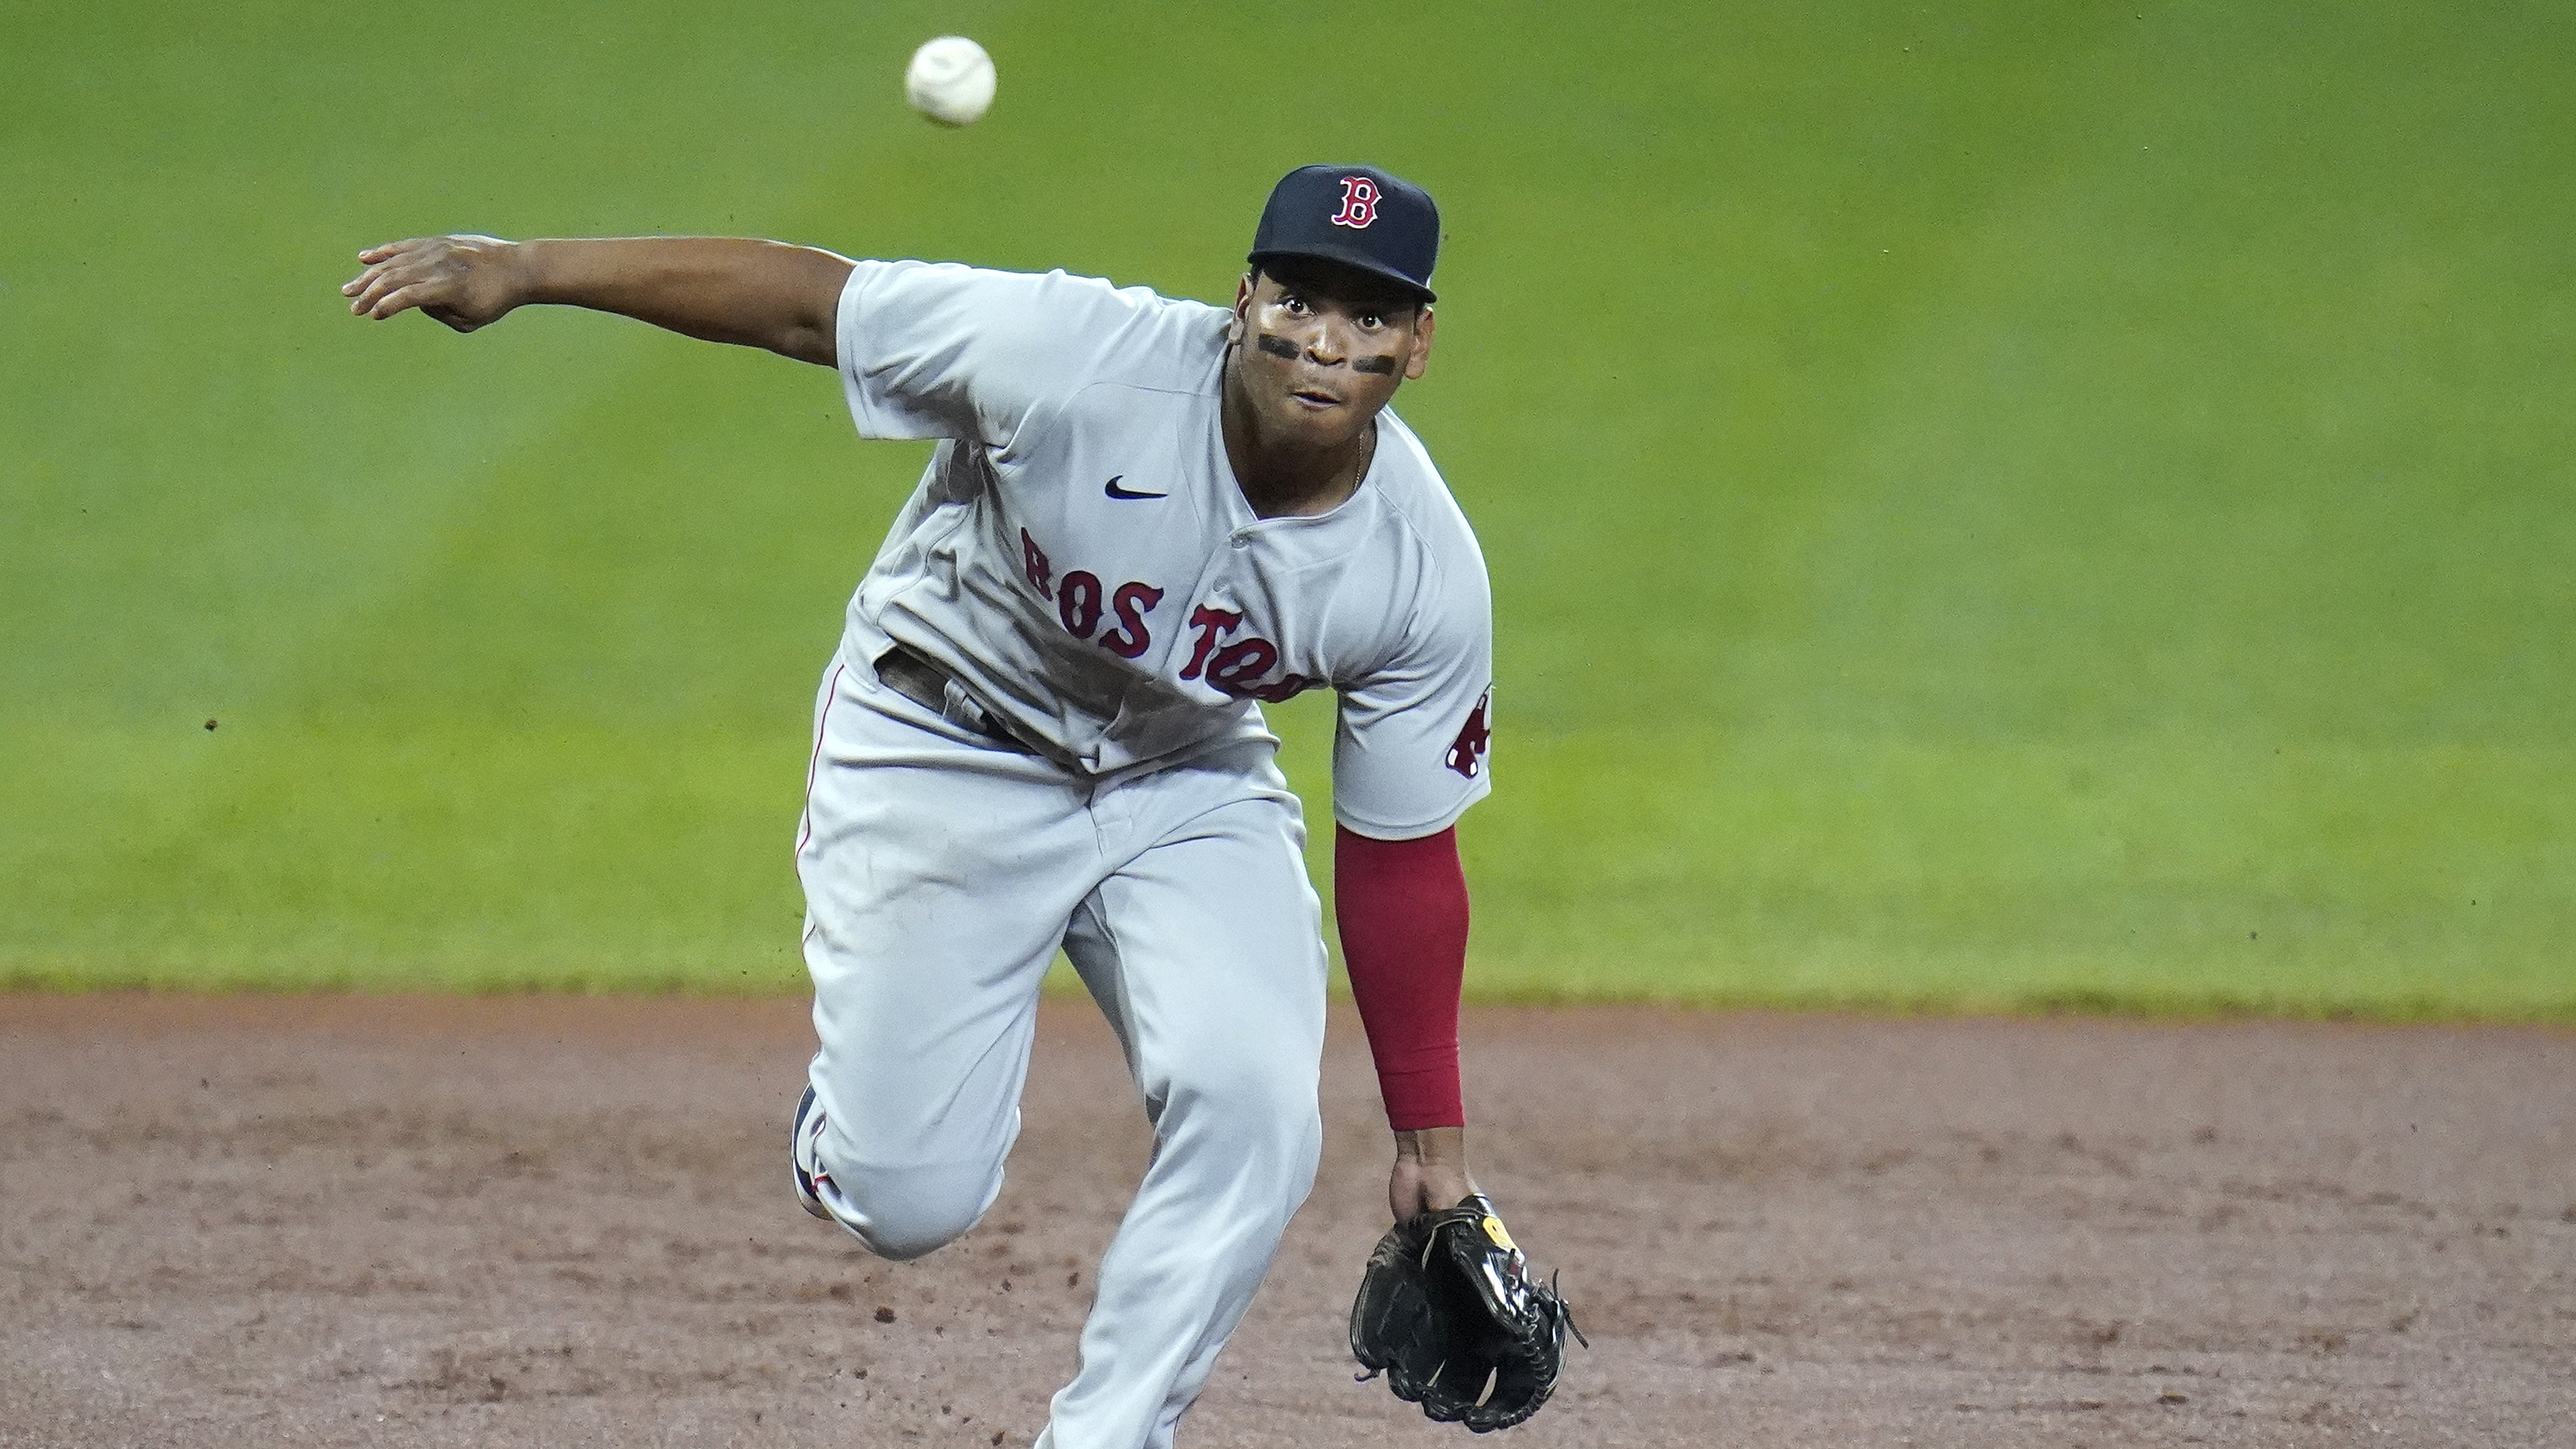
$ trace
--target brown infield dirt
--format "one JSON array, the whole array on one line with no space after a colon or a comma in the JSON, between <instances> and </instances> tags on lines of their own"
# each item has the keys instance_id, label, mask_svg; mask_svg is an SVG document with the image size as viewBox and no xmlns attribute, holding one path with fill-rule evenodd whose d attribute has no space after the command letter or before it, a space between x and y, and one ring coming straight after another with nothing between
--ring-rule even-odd
<instances>
[{"instance_id":1,"label":"brown infield dirt","mask_svg":"<svg viewBox=\"0 0 2576 1449\"><path fill-rule=\"evenodd\" d=\"M1586 1330L1555 1400L1505 1446L2576 1445L2576 1034L2558 1029L1471 1011L1466 1030L1479 1171L1541 1271L1557 1270ZM1147 1138L1114 1044L1085 1002L1050 1003L1009 1185L981 1228L920 1264L886 1265L798 1211L787 1186L784 1131L810 1041L801 1003L775 1000L0 997L0 1445L1027 1445L1069 1367L1093 1267L1142 1164ZM1187 1447L1463 1444L1351 1370L1343 1325L1359 1265L1382 1226L1386 1138L1357 1030L1341 1017L1325 1069L1325 1168L1256 1305L1181 1435Z\"/></svg>"}]
</instances>

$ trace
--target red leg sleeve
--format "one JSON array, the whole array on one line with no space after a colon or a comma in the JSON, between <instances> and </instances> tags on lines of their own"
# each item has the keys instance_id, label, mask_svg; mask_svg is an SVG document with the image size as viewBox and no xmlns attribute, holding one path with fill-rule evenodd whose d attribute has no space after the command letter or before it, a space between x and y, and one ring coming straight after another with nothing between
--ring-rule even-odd
<instances>
[{"instance_id":1,"label":"red leg sleeve","mask_svg":"<svg viewBox=\"0 0 2576 1449\"><path fill-rule=\"evenodd\" d=\"M1381 841L1337 827L1335 858L1336 916L1353 993L1370 1043L1391 1128L1400 1131L1465 1124L1459 1071L1458 1018L1469 918L1469 901L1453 828L1413 840Z\"/></svg>"}]
</instances>

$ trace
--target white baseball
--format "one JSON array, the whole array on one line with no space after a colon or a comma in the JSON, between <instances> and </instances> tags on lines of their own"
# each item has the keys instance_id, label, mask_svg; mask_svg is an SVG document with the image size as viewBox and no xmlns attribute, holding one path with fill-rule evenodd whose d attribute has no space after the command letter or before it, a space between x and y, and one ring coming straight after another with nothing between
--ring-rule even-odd
<instances>
[{"instance_id":1,"label":"white baseball","mask_svg":"<svg viewBox=\"0 0 2576 1449\"><path fill-rule=\"evenodd\" d=\"M911 106L932 120L951 126L966 126L984 115L994 97L997 77L991 58L978 43L962 36L940 36L921 45L912 56L905 77L905 95Z\"/></svg>"}]
</instances>

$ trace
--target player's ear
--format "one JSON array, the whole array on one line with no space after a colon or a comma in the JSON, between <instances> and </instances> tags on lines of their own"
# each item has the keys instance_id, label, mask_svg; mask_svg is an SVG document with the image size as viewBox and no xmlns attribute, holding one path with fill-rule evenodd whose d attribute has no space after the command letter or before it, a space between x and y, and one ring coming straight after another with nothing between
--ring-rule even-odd
<instances>
[{"instance_id":1,"label":"player's ear","mask_svg":"<svg viewBox=\"0 0 2576 1449\"><path fill-rule=\"evenodd\" d=\"M1418 379L1424 375L1433 345L1435 329L1435 319L1432 307L1427 304L1420 309L1415 330L1415 338L1404 368L1404 375L1407 380Z\"/></svg>"},{"instance_id":2,"label":"player's ear","mask_svg":"<svg viewBox=\"0 0 2576 1449\"><path fill-rule=\"evenodd\" d=\"M1249 308L1254 294L1254 275L1248 271L1239 278L1237 297L1234 304L1232 319L1228 326L1227 341L1231 344L1240 343L1244 338Z\"/></svg>"}]
</instances>

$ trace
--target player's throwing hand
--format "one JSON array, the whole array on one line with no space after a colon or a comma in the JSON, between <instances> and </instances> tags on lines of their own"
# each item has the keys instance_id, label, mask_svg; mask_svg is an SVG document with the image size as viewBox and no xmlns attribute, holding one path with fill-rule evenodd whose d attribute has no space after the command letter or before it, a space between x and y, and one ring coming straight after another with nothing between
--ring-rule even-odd
<instances>
[{"instance_id":1,"label":"player's throwing hand","mask_svg":"<svg viewBox=\"0 0 2576 1449\"><path fill-rule=\"evenodd\" d=\"M371 247L357 254L366 269L340 289L351 299L351 313L383 320L414 308L459 332L470 332L501 318L521 301L512 263L513 243L486 235L454 235L392 242Z\"/></svg>"}]
</instances>

